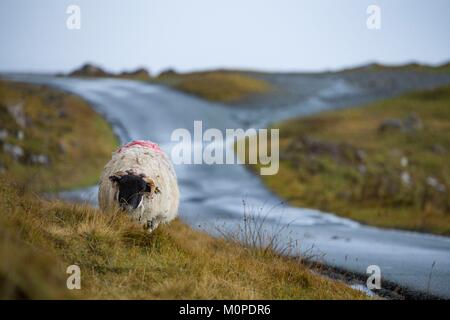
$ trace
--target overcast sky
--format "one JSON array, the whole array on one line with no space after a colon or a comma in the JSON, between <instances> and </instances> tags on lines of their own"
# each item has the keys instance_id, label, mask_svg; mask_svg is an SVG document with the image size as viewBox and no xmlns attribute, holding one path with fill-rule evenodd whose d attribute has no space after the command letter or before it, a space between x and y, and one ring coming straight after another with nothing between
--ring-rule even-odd
<instances>
[{"instance_id":1,"label":"overcast sky","mask_svg":"<svg viewBox=\"0 0 450 320\"><path fill-rule=\"evenodd\" d=\"M182 71L217 68L221 67L281 71L317 71L347 67L375 61L392 64L414 61L435 64L450 60L450 0L444 0L306 0L132 0L126 1L114 0L0 0L0 71L68 71L87 61L99 64L109 70L116 71L143 66L155 73L169 67ZM366 26L367 15L366 10L370 4L377 4L381 9L381 30L369 30ZM81 30L69 30L66 26L67 15L66 10L71 3L81 8Z\"/></svg>"}]
</instances>

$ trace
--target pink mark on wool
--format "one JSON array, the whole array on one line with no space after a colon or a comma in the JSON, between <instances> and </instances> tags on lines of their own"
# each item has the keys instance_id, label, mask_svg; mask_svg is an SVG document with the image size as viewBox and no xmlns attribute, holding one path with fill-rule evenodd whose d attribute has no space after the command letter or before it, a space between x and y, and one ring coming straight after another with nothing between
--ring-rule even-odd
<instances>
[{"instance_id":1,"label":"pink mark on wool","mask_svg":"<svg viewBox=\"0 0 450 320\"><path fill-rule=\"evenodd\" d=\"M123 149L132 147L136 146L140 147L149 148L157 152L163 153L163 152L159 146L159 145L150 141L140 140L135 140L126 144L119 148L118 153L120 153Z\"/></svg>"}]
</instances>

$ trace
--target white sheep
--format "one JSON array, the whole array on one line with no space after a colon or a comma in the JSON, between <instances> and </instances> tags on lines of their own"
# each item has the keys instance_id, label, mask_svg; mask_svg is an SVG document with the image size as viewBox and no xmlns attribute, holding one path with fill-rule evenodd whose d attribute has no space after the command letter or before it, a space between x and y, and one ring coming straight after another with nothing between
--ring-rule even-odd
<instances>
[{"instance_id":1,"label":"white sheep","mask_svg":"<svg viewBox=\"0 0 450 320\"><path fill-rule=\"evenodd\" d=\"M178 215L179 198L179 191L175 171L169 159L157 144L148 141L136 140L123 146L113 153L112 158L105 166L101 177L98 196L99 204L102 210L120 209L127 212L130 216L141 224L151 233L161 223L171 222Z\"/></svg>"}]
</instances>

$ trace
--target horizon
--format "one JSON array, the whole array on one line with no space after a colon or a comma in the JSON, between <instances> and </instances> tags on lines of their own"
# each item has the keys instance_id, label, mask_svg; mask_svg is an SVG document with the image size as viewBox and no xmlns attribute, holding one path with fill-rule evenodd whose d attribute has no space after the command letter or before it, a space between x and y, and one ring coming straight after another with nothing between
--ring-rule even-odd
<instances>
[{"instance_id":1,"label":"horizon","mask_svg":"<svg viewBox=\"0 0 450 320\"><path fill-rule=\"evenodd\" d=\"M386 65L401 65L415 63L436 66L450 62L450 43L441 40L449 37L450 23L445 14L450 11L450 1L438 0L428 4L424 1L350 1L344 5L325 0L317 1L269 1L262 3L252 0L241 4L237 0L212 4L205 0L195 0L188 3L173 1L137 1L125 6L118 1L61 1L57 3L47 0L38 2L5 0L0 3L0 42L5 50L0 51L0 72L40 73L67 73L86 63L91 63L113 73L132 70L142 67L154 75L170 68L181 73L222 69L262 72L301 73L316 73L343 70L375 63ZM366 26L367 15L366 8L374 2L381 8L381 30L369 30ZM72 4L79 5L81 12L81 30L68 30L66 26L68 15L65 9Z\"/></svg>"},{"instance_id":2,"label":"horizon","mask_svg":"<svg viewBox=\"0 0 450 320\"><path fill-rule=\"evenodd\" d=\"M426 67L438 67L445 66L450 64L450 59L443 62L434 64L428 63L422 63L415 61L410 61L400 64L391 64L381 63L377 61L360 64L333 69L325 70L313 70L309 71L299 70L287 70L283 71L275 70L251 69L239 68L223 68L219 67L217 68L197 69L185 71L180 71L173 69L176 73L181 74L197 73L219 71L227 71L263 73L282 74L318 74L330 72L332 73L367 67L373 65L378 65L386 67L399 67L413 65L418 65ZM153 73L145 67L139 66L124 69L113 72L110 69L92 61L88 61L68 70L60 71L38 71L30 72L26 71L4 70L0 70L0 74L40 74L44 75L63 74L68 74L86 65L90 65L101 68L105 72L113 74L119 74L123 72L131 72L141 68L145 69L149 72L151 77L157 76L158 74L173 68L169 68L161 70L157 73Z\"/></svg>"}]
</instances>

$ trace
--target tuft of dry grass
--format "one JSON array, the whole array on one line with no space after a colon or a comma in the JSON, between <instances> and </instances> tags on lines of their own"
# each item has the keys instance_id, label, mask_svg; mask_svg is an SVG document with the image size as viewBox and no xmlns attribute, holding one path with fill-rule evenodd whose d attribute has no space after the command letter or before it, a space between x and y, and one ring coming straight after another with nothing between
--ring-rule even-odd
<instances>
[{"instance_id":1,"label":"tuft of dry grass","mask_svg":"<svg viewBox=\"0 0 450 320\"><path fill-rule=\"evenodd\" d=\"M153 234L148 234L125 215L117 212L103 213L89 206L44 201L32 195L19 191L9 184L0 183L0 247L0 298L6 299L19 298L46 299L65 298L112 299L361 299L366 298L363 294L348 287L342 283L330 280L314 274L299 262L279 255L270 250L256 252L256 248L240 245L232 241L213 238L205 233L193 230L179 220L159 228ZM75 264L81 268L81 290L70 291L66 287L66 267Z\"/></svg>"},{"instance_id":2,"label":"tuft of dry grass","mask_svg":"<svg viewBox=\"0 0 450 320\"><path fill-rule=\"evenodd\" d=\"M174 73L164 74L155 79L156 82L171 86L172 88L206 99L212 101L226 103L232 103L240 101L254 95L262 94L272 90L271 86L266 82L236 71L212 71L208 72L201 72L182 74Z\"/></svg>"},{"instance_id":3,"label":"tuft of dry grass","mask_svg":"<svg viewBox=\"0 0 450 320\"><path fill-rule=\"evenodd\" d=\"M0 129L7 131L8 136L0 141L0 164L3 171L2 178L15 181L30 189L40 191L51 191L92 185L97 182L103 165L109 160L111 153L117 146L118 142L109 124L84 101L79 97L42 85L24 84L0 80ZM26 120L25 127L17 122L7 109L17 105L21 106ZM7 153L3 148L5 144L21 147L25 155L16 160ZM48 164L33 164L30 160L33 155L42 155L48 158Z\"/></svg>"}]
</instances>

